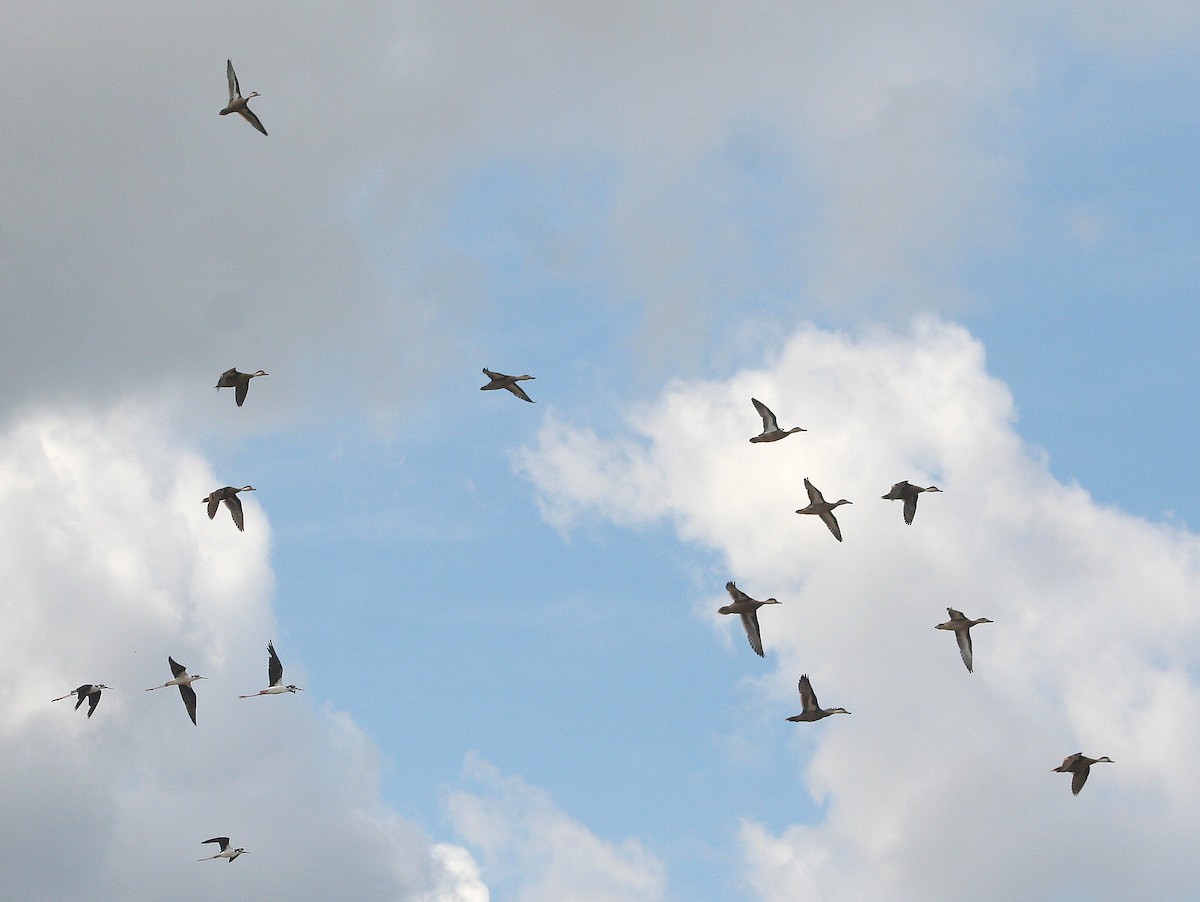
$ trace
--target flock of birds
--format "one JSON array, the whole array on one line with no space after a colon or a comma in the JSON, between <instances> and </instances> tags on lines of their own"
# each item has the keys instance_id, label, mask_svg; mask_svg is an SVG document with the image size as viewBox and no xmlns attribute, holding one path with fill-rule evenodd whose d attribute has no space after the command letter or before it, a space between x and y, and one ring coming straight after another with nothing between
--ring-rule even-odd
<instances>
[{"instance_id":1,"label":"flock of birds","mask_svg":"<svg viewBox=\"0 0 1200 902\"><path fill-rule=\"evenodd\" d=\"M190 674L185 666L169 655L168 662L173 678L159 686L149 687L148 692L173 686L178 689L188 716L193 724L197 725L197 696L192 684L207 677L198 674ZM244 531L244 515L239 493L256 490L247 484L242 487L224 486L213 491L201 501L207 506L208 517L212 520L223 502L239 531ZM229 92L229 102L219 115L238 114L264 135L268 134L259 119L248 107L248 99L260 95L256 91L243 98L232 62L227 60L227 76ZM283 666L270 640L268 644L268 687L257 692L238 696L243 699L266 695L279 695L303 691L299 686L283 683ZM246 399L251 379L268 375L263 369L248 374L231 367L220 376L215 388L234 388L236 406L242 407ZM75 711L88 701L87 718L91 718L96 710L103 692L111 687L101 683L88 683L52 701L76 697ZM199 860L234 860L249 851L244 848L230 848L230 837L220 836L205 840L202 844L214 843L220 848L219 853Z\"/></svg>"},{"instance_id":2,"label":"flock of birds","mask_svg":"<svg viewBox=\"0 0 1200 902\"><path fill-rule=\"evenodd\" d=\"M730 581L725 586L733 602L718 609L720 614L739 614L753 652L764 657L758 611L763 606L781 603L773 597L762 601L752 598ZM263 135L269 134L248 104L250 99L259 95L257 91L243 97L232 62L227 59L228 104L218 115L238 114ZM838 507L852 503L845 499L827 503L820 491L805 477L809 504L795 513L819 517L839 543L843 540L840 526L833 512ZM244 513L238 494L256 490L248 485L240 487L226 486L213 490L202 500L212 520L223 502L239 531L244 531ZM954 631L963 662L970 673L974 670L970 628L991 621L984 618L972 620L953 608L947 608L950 619L934 628ZM197 724L197 697L192 684L207 677L188 673L187 668L168 656L173 679L145 691L177 686L191 722ZM802 712L786 719L791 722L813 722L835 714L850 714L844 707L821 708L807 674L802 674L798 683ZM942 491L936 486L921 487L902 480L894 485L882 499L904 501L903 513L905 524L913 524L919 495ZM271 640L268 644L268 687L256 693L238 696L242 699L304 691L298 686L283 683L283 667ZM762 420L762 432L748 440L752 443L776 442L805 429L798 426L782 430L774 413L757 398L750 399ZM1107 757L1094 759L1075 752L1052 771L1072 774L1071 791L1077 795L1087 780L1091 765L1112 760ZM536 378L530 375L509 375L484 368L482 372L491 380L479 390L506 390L525 402L535 403L518 383ZM232 368L222 373L215 388L234 388L236 406L243 407L252 379L269 375L263 369L249 374ZM76 697L75 711L88 701L87 718L92 718L107 684L84 684L52 701ZM206 839L202 844L216 843L221 852L198 861L225 859L231 862L249 850L230 847L230 837L223 836Z\"/></svg>"},{"instance_id":3,"label":"flock of birds","mask_svg":"<svg viewBox=\"0 0 1200 902\"><path fill-rule=\"evenodd\" d=\"M781 604L775 597L759 600L748 595L731 581L725 587L733 603L719 607L718 613L724 615L735 614L739 615L752 650L760 657L764 655L758 611L763 606ZM970 631L973 626L993 622L986 618L970 619L957 609L947 608L949 621L935 625L935 629L953 631L962 659L968 672L973 672L973 649ZM840 526L833 512L837 507L853 503L845 499L827 503L820 491L805 477L804 482L810 504L795 513L818 516L838 542L844 541ZM802 674L798 683L802 712L786 719L792 722L813 722L835 714L850 714L845 708L821 708L807 674ZM914 522L919 497L924 493L941 493L941 489L936 486L923 487L903 481L894 484L881 499L903 501L903 519L909 526ZM780 428L775 414L757 398L751 398L752 404L762 419L762 432L748 441L755 443L779 441L794 433L807 431L797 426L784 430ZM1077 795L1088 778L1092 764L1112 761L1107 756L1096 759L1086 757L1080 752L1066 757L1060 766L1051 771L1073 774L1071 792ZM506 387L528 400L516 385L504 384L501 380L510 378L484 370L494 381L484 388Z\"/></svg>"}]
</instances>

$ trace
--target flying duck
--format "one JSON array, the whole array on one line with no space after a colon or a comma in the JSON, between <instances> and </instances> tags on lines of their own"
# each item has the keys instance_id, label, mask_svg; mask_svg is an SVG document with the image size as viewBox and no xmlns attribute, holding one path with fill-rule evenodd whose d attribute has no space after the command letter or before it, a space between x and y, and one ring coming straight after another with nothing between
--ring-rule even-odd
<instances>
[{"instance_id":1,"label":"flying duck","mask_svg":"<svg viewBox=\"0 0 1200 902\"><path fill-rule=\"evenodd\" d=\"M831 503L825 501L821 492L805 477L804 482L810 502L805 508L797 510L796 514L810 514L819 516L839 542L843 541L840 527L832 511L838 506L853 503L844 499Z\"/></svg>"},{"instance_id":2,"label":"flying duck","mask_svg":"<svg viewBox=\"0 0 1200 902\"><path fill-rule=\"evenodd\" d=\"M967 618L959 611L952 608L947 608L948 615L951 619L944 623L936 625L935 629L950 630L954 631L962 659L969 672L973 672L973 659L972 642L969 631L971 627L983 623L993 623L989 619L983 618L972 620Z\"/></svg>"},{"instance_id":3,"label":"flying duck","mask_svg":"<svg viewBox=\"0 0 1200 902\"><path fill-rule=\"evenodd\" d=\"M233 67L231 61L227 60L227 76L229 91L229 103L219 114L223 116L233 113L238 113L255 128L263 134L268 134L256 115L248 108L248 100L259 95L256 91L245 97L241 95L239 83Z\"/></svg>"},{"instance_id":4,"label":"flying duck","mask_svg":"<svg viewBox=\"0 0 1200 902\"><path fill-rule=\"evenodd\" d=\"M1060 766L1053 768L1052 772L1073 773L1071 788L1073 795L1078 795L1088 778L1091 765L1104 762L1113 763L1111 759L1106 756L1098 759L1090 759L1080 752L1066 757Z\"/></svg>"},{"instance_id":5,"label":"flying duck","mask_svg":"<svg viewBox=\"0 0 1200 902\"><path fill-rule=\"evenodd\" d=\"M492 380L486 385L479 388L484 391L491 390L506 389L519 398L530 403L535 403L516 382L535 379L535 376L528 375L510 376L483 368L482 372Z\"/></svg>"},{"instance_id":6,"label":"flying duck","mask_svg":"<svg viewBox=\"0 0 1200 902\"><path fill-rule=\"evenodd\" d=\"M771 442L780 440L795 432L807 431L797 426L787 430L781 430L774 414L769 408L757 399L752 398L752 403L763 420L763 430L760 435L750 438L750 443Z\"/></svg>"},{"instance_id":7,"label":"flying duck","mask_svg":"<svg viewBox=\"0 0 1200 902\"><path fill-rule=\"evenodd\" d=\"M210 493L202 502L207 504L207 510L210 520L214 518L219 506L222 501L230 511L232 518L239 531L244 531L244 519L242 506L237 494L244 491L256 491L255 487L246 485L240 488L225 486Z\"/></svg>"},{"instance_id":8,"label":"flying duck","mask_svg":"<svg viewBox=\"0 0 1200 902\"><path fill-rule=\"evenodd\" d=\"M235 368L231 368L222 374L217 384L216 389L235 387L235 399L237 406L241 407L245 401L251 378L270 375L264 371L260 370L253 373L242 373Z\"/></svg>"},{"instance_id":9,"label":"flying duck","mask_svg":"<svg viewBox=\"0 0 1200 902\"><path fill-rule=\"evenodd\" d=\"M905 480L893 485L889 492L881 497L885 500L903 500L904 504L903 513L905 523L911 525L915 516L918 498L921 493L928 492L941 492L942 490L936 486L922 487L911 484Z\"/></svg>"},{"instance_id":10,"label":"flying duck","mask_svg":"<svg viewBox=\"0 0 1200 902\"><path fill-rule=\"evenodd\" d=\"M843 708L821 709L808 677L805 673L799 680L798 687L802 703L802 713L786 719L791 722L809 722L819 720L834 714L850 714Z\"/></svg>"},{"instance_id":11,"label":"flying duck","mask_svg":"<svg viewBox=\"0 0 1200 902\"><path fill-rule=\"evenodd\" d=\"M757 614L757 609L764 605L781 603L774 598L769 598L764 601L760 601L752 598L736 587L735 583L731 581L724 586L734 602L718 609L718 614L739 614L750 644L755 653L760 656L764 656L760 630Z\"/></svg>"}]
</instances>

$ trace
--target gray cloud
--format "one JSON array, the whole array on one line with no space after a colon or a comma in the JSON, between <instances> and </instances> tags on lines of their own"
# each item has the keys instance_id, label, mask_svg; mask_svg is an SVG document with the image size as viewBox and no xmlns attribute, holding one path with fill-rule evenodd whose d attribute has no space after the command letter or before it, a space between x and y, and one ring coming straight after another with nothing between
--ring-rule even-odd
<instances>
[{"instance_id":1,"label":"gray cloud","mask_svg":"<svg viewBox=\"0 0 1200 902\"><path fill-rule=\"evenodd\" d=\"M666 330L675 354L706 348L705 326L731 290L761 296L772 311L794 310L796 266L809 266L810 303L878 312L881 291L902 310L928 306L925 288L950 276L922 271L921 259L1004 229L997 201L1012 183L1013 167L989 141L1001 113L1030 78L993 16L924 4L850 17L831 7L779 3L738 10L719 4L672 12L630 3L528 4L513 6L426 4L319 14L283 4L211 6L164 15L154 5L125 5L120 12L6 17L0 73L15 91L0 144L0 304L7 322L0 340L0 382L6 409L33 400L76 398L91 402L149 387L201 384L231 365L289 373L277 404L294 412L361 402L376 410L397 406L464 351L464 332L483 311L497 274L445 232L464 180L488 163L508 163L535 188L564 165L593 166L613 177L578 187L598 209L601 238L559 233L554 246L589 248L578 276L598 278L640 324L639 345L660 355ZM222 119L225 57L232 58L270 138L235 118ZM779 233L768 242L738 206L769 169ZM540 254L541 229L534 222L510 224L522 253ZM765 256L781 262L756 276Z\"/></svg>"}]
</instances>

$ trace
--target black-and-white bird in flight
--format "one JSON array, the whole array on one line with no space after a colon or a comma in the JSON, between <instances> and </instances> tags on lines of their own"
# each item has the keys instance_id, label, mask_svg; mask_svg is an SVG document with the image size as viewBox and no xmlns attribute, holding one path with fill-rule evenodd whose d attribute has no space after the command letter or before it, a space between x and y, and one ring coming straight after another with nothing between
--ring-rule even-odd
<instances>
[{"instance_id":1,"label":"black-and-white bird in flight","mask_svg":"<svg viewBox=\"0 0 1200 902\"><path fill-rule=\"evenodd\" d=\"M269 641L268 646L269 659L268 664L269 687L252 694L238 696L242 699L264 695L271 695L297 692L302 691L301 687L283 684L283 667L273 646L273 641Z\"/></svg>"},{"instance_id":2,"label":"black-and-white bird in flight","mask_svg":"<svg viewBox=\"0 0 1200 902\"><path fill-rule=\"evenodd\" d=\"M248 854L248 850L241 848L229 848L230 841L229 837L214 837L202 842L202 844L213 843L217 843L221 851L217 854L206 858L198 859L198 861L204 861L224 858L231 862L237 858L240 854Z\"/></svg>"},{"instance_id":3,"label":"black-and-white bird in flight","mask_svg":"<svg viewBox=\"0 0 1200 902\"><path fill-rule=\"evenodd\" d=\"M78 710L86 698L89 704L86 717L90 718L96 709L101 697L102 690L112 688L102 684L84 684L63 696L52 700L56 702L74 696L78 698L74 710Z\"/></svg>"},{"instance_id":4,"label":"black-and-white bird in flight","mask_svg":"<svg viewBox=\"0 0 1200 902\"><path fill-rule=\"evenodd\" d=\"M173 674L173 679L161 685L145 690L151 691L172 686L177 686L181 695L189 716L194 725L197 723L196 711L197 701L196 695L191 685L194 681L207 678L200 675L189 675L184 666L176 662L173 658L168 657L169 665Z\"/></svg>"}]
</instances>

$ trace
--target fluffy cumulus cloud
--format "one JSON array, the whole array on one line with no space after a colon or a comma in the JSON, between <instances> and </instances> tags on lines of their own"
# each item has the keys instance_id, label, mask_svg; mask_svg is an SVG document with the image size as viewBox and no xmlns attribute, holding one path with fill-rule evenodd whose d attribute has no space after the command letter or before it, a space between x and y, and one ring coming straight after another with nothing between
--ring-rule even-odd
<instances>
[{"instance_id":1,"label":"fluffy cumulus cloud","mask_svg":"<svg viewBox=\"0 0 1200 902\"><path fill-rule=\"evenodd\" d=\"M559 809L545 793L516 777L506 777L476 755L468 755L463 777L471 789L454 793L447 799L447 810L460 837L481 852L485 872L491 885L511 887L504 897L529 902L648 902L664 897L665 879L662 865L635 840L613 843L604 841Z\"/></svg>"},{"instance_id":2,"label":"fluffy cumulus cloud","mask_svg":"<svg viewBox=\"0 0 1200 902\"><path fill-rule=\"evenodd\" d=\"M668 521L682 538L712 549L744 590L784 602L760 612L769 672L739 689L747 737L763 743L775 721L798 711L797 676L808 672L823 705L847 707L853 715L795 727L792 739L799 778L820 815L777 831L747 819L741 831L745 879L763 899L1127 898L1146 892L1181 898L1200 889L1200 874L1189 839L1200 829L1200 783L1191 764L1200 741L1199 636L1200 540L1181 528L1148 522L1096 504L1081 486L1060 484L1048 472L1044 455L1020 441L1009 391L986 372L983 347L959 326L923 319L906 332L868 331L854 338L807 327L791 337L771 363L718 382L680 381L629 414L626 434L606 437L563 422L550 422L520 464L538 487L546 517L563 528L595 516L634 528ZM933 630L950 606L995 622L975 627L975 673L966 673L950 633ZM838 544L818 519L792 513L806 504L804 476L832 499L852 500L837 510L846 542ZM1078 750L1118 762L1096 767L1082 795L1072 799L1067 778L1049 770ZM759 424L750 397L773 406L783 427L799 424L809 430L772 445L751 445ZM879 498L900 479L945 490L922 498L913 526L904 525L899 504ZM740 625L713 613L722 600L717 588L695 611L740 644Z\"/></svg>"},{"instance_id":3,"label":"fluffy cumulus cloud","mask_svg":"<svg viewBox=\"0 0 1200 902\"><path fill-rule=\"evenodd\" d=\"M218 483L206 461L180 447L137 408L122 408L103 414L33 414L0 437L0 578L5 588L0 603L0 753L3 757L0 857L5 899L229 898L487 900L472 857L461 847L436 844L380 802L377 752L348 717L322 701L318 677L277 641L290 680L311 689L306 695L238 700L265 685L266 640L277 637L271 611L272 575L266 559L271 535L266 515L252 497L246 498L246 533L239 533L224 512L210 523L200 499ZM197 683L198 726L191 725L176 689L145 691L170 679L167 656L210 678ZM92 719L53 698L90 681L109 685ZM233 864L196 862L212 848L199 844L213 835L228 835L251 852Z\"/></svg>"}]
</instances>

